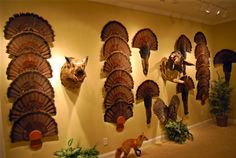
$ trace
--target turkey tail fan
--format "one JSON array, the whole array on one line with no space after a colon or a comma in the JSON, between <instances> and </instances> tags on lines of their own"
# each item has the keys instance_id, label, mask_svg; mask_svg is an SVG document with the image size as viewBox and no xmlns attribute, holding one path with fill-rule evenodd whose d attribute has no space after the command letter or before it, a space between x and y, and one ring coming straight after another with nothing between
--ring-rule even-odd
<instances>
[{"instance_id":1,"label":"turkey tail fan","mask_svg":"<svg viewBox=\"0 0 236 158\"><path fill-rule=\"evenodd\" d=\"M184 57L185 60L186 58L186 52L189 52L190 53L192 49L191 41L186 36L182 34L178 39L175 44L175 50L179 50L181 52Z\"/></svg>"},{"instance_id":2,"label":"turkey tail fan","mask_svg":"<svg viewBox=\"0 0 236 158\"><path fill-rule=\"evenodd\" d=\"M20 97L15 101L11 110L10 111L9 117L10 121L15 121L19 118L27 113L32 112L42 111L47 113L51 115L56 115L56 109L54 104L54 100L53 100L45 94L39 91L33 90L26 93Z\"/></svg>"},{"instance_id":3,"label":"turkey tail fan","mask_svg":"<svg viewBox=\"0 0 236 158\"><path fill-rule=\"evenodd\" d=\"M152 80L147 80L143 82L138 88L136 94L136 100L144 99L145 97L149 96L153 97L155 96L159 96L159 87L157 83Z\"/></svg>"},{"instance_id":4,"label":"turkey tail fan","mask_svg":"<svg viewBox=\"0 0 236 158\"><path fill-rule=\"evenodd\" d=\"M217 64L223 64L223 70L225 77L225 81L229 82L231 77L232 66L233 65L231 64L236 62L236 54L233 50L227 49L223 49L216 53L216 55L214 57L214 67Z\"/></svg>"},{"instance_id":5,"label":"turkey tail fan","mask_svg":"<svg viewBox=\"0 0 236 158\"><path fill-rule=\"evenodd\" d=\"M105 42L103 46L102 51L104 59L106 59L112 54L115 52L119 51L128 56L131 56L131 52L130 48L128 44L125 40L120 37L116 36L111 36L113 37L108 38Z\"/></svg>"},{"instance_id":6,"label":"turkey tail fan","mask_svg":"<svg viewBox=\"0 0 236 158\"><path fill-rule=\"evenodd\" d=\"M151 29L145 28L146 29L142 29L137 32L134 37L132 43L132 47L135 48L143 48L145 46L150 50L157 50L158 48L158 43L156 35L153 33Z\"/></svg>"},{"instance_id":7,"label":"turkey tail fan","mask_svg":"<svg viewBox=\"0 0 236 158\"><path fill-rule=\"evenodd\" d=\"M15 58L25 53L32 53L30 52L36 53L40 55L44 58L47 59L51 57L51 53L50 48L46 40L39 36L38 35L33 33L28 32L26 33L22 33L15 36L13 38L9 43L7 46L7 53L11 55L8 56L11 58Z\"/></svg>"},{"instance_id":8,"label":"turkey tail fan","mask_svg":"<svg viewBox=\"0 0 236 158\"><path fill-rule=\"evenodd\" d=\"M117 21L111 21L107 23L103 28L101 34L101 39L102 41L106 41L109 37L114 36L118 36L122 38L123 38L127 43L129 39L127 30L126 29L124 26L124 25Z\"/></svg>"},{"instance_id":9,"label":"turkey tail fan","mask_svg":"<svg viewBox=\"0 0 236 158\"><path fill-rule=\"evenodd\" d=\"M127 87L123 85L119 85L112 88L112 89L107 92L104 100L104 104L105 108L107 108L111 106L115 103L119 101L123 101L128 103L129 104L133 104L134 102L134 97L132 91Z\"/></svg>"},{"instance_id":10,"label":"turkey tail fan","mask_svg":"<svg viewBox=\"0 0 236 158\"><path fill-rule=\"evenodd\" d=\"M168 108L164 102L161 98L157 98L157 99L154 104L153 106L153 110L154 114L158 117L159 120L162 125L166 124L166 123L168 119L167 117L168 113Z\"/></svg>"},{"instance_id":11,"label":"turkey tail fan","mask_svg":"<svg viewBox=\"0 0 236 158\"><path fill-rule=\"evenodd\" d=\"M8 98L15 100L19 97L23 95L25 93L31 90L37 90L42 92L46 94L52 99L54 98L54 91L52 86L50 82L45 76L40 73L36 71L27 71L27 72L20 74L10 85L8 89L7 94Z\"/></svg>"},{"instance_id":12,"label":"turkey tail fan","mask_svg":"<svg viewBox=\"0 0 236 158\"><path fill-rule=\"evenodd\" d=\"M196 80L206 79L210 80L210 70L208 66L200 66L197 70L196 74L195 78L196 76Z\"/></svg>"},{"instance_id":13,"label":"turkey tail fan","mask_svg":"<svg viewBox=\"0 0 236 158\"><path fill-rule=\"evenodd\" d=\"M121 69L117 69L113 71L108 75L108 76L105 82L105 85L104 85L106 92L107 92L115 86L120 85L124 85L128 87L129 89L133 89L134 83L132 76L126 71Z\"/></svg>"},{"instance_id":14,"label":"turkey tail fan","mask_svg":"<svg viewBox=\"0 0 236 158\"><path fill-rule=\"evenodd\" d=\"M26 53L28 54L23 54L16 58L12 60L11 61L8 66L7 71L7 79L12 80L14 80L18 75L27 71L37 71L44 75L45 77L50 78L52 77L52 70L50 65L48 61L39 55L35 53Z\"/></svg>"},{"instance_id":15,"label":"turkey tail fan","mask_svg":"<svg viewBox=\"0 0 236 158\"><path fill-rule=\"evenodd\" d=\"M205 35L201 32L197 32L194 37L194 41L196 44L203 43L206 45L207 45L207 41Z\"/></svg>"},{"instance_id":16,"label":"turkey tail fan","mask_svg":"<svg viewBox=\"0 0 236 158\"><path fill-rule=\"evenodd\" d=\"M107 59L104 64L103 71L106 75L110 74L113 70L118 69L122 69L128 72L129 73L131 73L132 72L131 63L128 57L125 55L121 53L115 53L111 55L110 55Z\"/></svg>"},{"instance_id":17,"label":"turkey tail fan","mask_svg":"<svg viewBox=\"0 0 236 158\"><path fill-rule=\"evenodd\" d=\"M104 121L106 122L115 123L117 126L117 131L121 131L123 130L125 121L129 119L129 118L133 116L132 105L122 101L119 101L117 102L107 109L106 109L104 117Z\"/></svg>"},{"instance_id":18,"label":"turkey tail fan","mask_svg":"<svg viewBox=\"0 0 236 158\"><path fill-rule=\"evenodd\" d=\"M202 65L208 66L208 68L210 64L209 59L207 56L208 55L203 54L199 56L196 62L196 70L198 70L201 66Z\"/></svg>"},{"instance_id":19,"label":"turkey tail fan","mask_svg":"<svg viewBox=\"0 0 236 158\"><path fill-rule=\"evenodd\" d=\"M24 32L31 32L41 36L42 37L43 37L51 46L53 41L54 43L54 31L53 31L51 26L46 20L39 16L33 13L19 13L21 14L16 14L12 17L10 17L8 22L6 24L4 30L4 34L5 38L9 40L10 39L14 37L15 35L20 34Z\"/></svg>"},{"instance_id":20,"label":"turkey tail fan","mask_svg":"<svg viewBox=\"0 0 236 158\"><path fill-rule=\"evenodd\" d=\"M196 100L201 100L201 105L204 105L206 100L209 96L209 87L207 86L201 85L201 88L198 88L196 98ZM200 87L199 85L198 87Z\"/></svg>"},{"instance_id":21,"label":"turkey tail fan","mask_svg":"<svg viewBox=\"0 0 236 158\"><path fill-rule=\"evenodd\" d=\"M203 54L206 55L209 59L210 57L210 53L208 48L204 43L200 43L196 45L195 50L195 57L197 60L199 56Z\"/></svg>"},{"instance_id":22,"label":"turkey tail fan","mask_svg":"<svg viewBox=\"0 0 236 158\"><path fill-rule=\"evenodd\" d=\"M146 121L148 125L151 121L151 114L152 116L151 111L152 101L152 97L157 96L159 96L159 89L158 84L151 80L147 80L143 82L138 88L136 94L136 100L143 99L144 99L144 103L146 112L147 121Z\"/></svg>"},{"instance_id":23,"label":"turkey tail fan","mask_svg":"<svg viewBox=\"0 0 236 158\"><path fill-rule=\"evenodd\" d=\"M30 139L30 134L36 130L39 131L42 136L42 137L53 136L58 134L58 131L57 124L53 118L47 113L41 112L32 112L27 114L26 114L21 117L15 121L12 128L10 138L11 136L11 142L25 141L29 141Z\"/></svg>"},{"instance_id":24,"label":"turkey tail fan","mask_svg":"<svg viewBox=\"0 0 236 158\"><path fill-rule=\"evenodd\" d=\"M176 91L177 93L181 93L182 100L183 102L184 109L184 113L186 116L189 112L188 111L188 98L189 90L191 90L195 88L194 83L191 77L189 76L185 76L181 77L181 80L185 81L184 82L183 84L179 83L178 83L176 87Z\"/></svg>"},{"instance_id":25,"label":"turkey tail fan","mask_svg":"<svg viewBox=\"0 0 236 158\"><path fill-rule=\"evenodd\" d=\"M167 108L169 108L168 115L168 119L170 119L176 121L177 117L177 113L180 102L180 101L177 95L173 95L175 96L172 96L169 107Z\"/></svg>"}]
</instances>

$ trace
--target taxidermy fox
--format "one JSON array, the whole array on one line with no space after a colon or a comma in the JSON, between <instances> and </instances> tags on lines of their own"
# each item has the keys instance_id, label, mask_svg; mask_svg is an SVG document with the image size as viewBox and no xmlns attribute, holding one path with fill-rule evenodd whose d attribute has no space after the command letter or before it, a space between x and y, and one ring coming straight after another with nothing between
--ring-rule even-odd
<instances>
[{"instance_id":1,"label":"taxidermy fox","mask_svg":"<svg viewBox=\"0 0 236 158\"><path fill-rule=\"evenodd\" d=\"M117 149L115 156L115 158L120 158L122 153L124 153L123 158L128 158L128 155L132 147L134 150L136 155L139 156L141 155L141 150L139 149L142 145L143 141L148 140L148 139L143 133L140 135L135 139L127 139L127 140L123 142L121 147Z\"/></svg>"}]
</instances>

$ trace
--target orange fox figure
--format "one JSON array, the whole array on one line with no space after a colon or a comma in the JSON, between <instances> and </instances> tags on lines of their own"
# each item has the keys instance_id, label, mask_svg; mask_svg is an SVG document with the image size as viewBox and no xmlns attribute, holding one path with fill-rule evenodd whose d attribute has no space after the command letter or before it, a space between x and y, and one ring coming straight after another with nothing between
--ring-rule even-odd
<instances>
[{"instance_id":1,"label":"orange fox figure","mask_svg":"<svg viewBox=\"0 0 236 158\"><path fill-rule=\"evenodd\" d=\"M120 158L122 153L124 153L123 158L128 158L128 155L132 147L134 150L136 155L139 156L141 155L141 150L139 148L141 147L144 140L148 140L148 139L143 133L140 135L135 139L127 139L127 140L123 142L121 147L117 149L115 156L115 158Z\"/></svg>"}]
</instances>

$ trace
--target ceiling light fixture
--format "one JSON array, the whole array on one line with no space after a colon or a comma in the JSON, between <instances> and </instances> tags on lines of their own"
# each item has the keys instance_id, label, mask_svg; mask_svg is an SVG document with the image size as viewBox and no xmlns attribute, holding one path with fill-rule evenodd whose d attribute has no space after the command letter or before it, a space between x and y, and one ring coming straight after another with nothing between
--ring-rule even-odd
<instances>
[{"instance_id":1,"label":"ceiling light fixture","mask_svg":"<svg viewBox=\"0 0 236 158\"><path fill-rule=\"evenodd\" d=\"M200 11L206 13L206 14L217 15L222 17L226 17L227 13L227 9L215 4L202 0L199 0L201 3Z\"/></svg>"}]
</instances>

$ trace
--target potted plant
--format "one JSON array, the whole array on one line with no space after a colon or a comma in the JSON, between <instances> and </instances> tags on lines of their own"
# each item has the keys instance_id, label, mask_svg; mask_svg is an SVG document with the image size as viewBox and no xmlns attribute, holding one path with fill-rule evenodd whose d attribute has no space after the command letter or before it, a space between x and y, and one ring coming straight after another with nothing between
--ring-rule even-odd
<instances>
[{"instance_id":1,"label":"potted plant","mask_svg":"<svg viewBox=\"0 0 236 158\"><path fill-rule=\"evenodd\" d=\"M211 90L209 94L209 103L211 107L211 108L210 112L215 115L216 119L217 125L223 127L227 126L228 114L228 113L230 109L230 98L232 90L232 87L230 87L229 82L227 82L222 78L218 75L218 79L213 81L212 85L211 86Z\"/></svg>"},{"instance_id":2,"label":"potted plant","mask_svg":"<svg viewBox=\"0 0 236 158\"><path fill-rule=\"evenodd\" d=\"M192 132L191 134L189 130L186 125L186 124L183 123L181 119L181 121L177 121L170 119L169 118L166 124L165 123L165 128L167 135L169 139L169 140L174 141L177 143L182 144L187 140L193 140L193 137Z\"/></svg>"}]
</instances>

